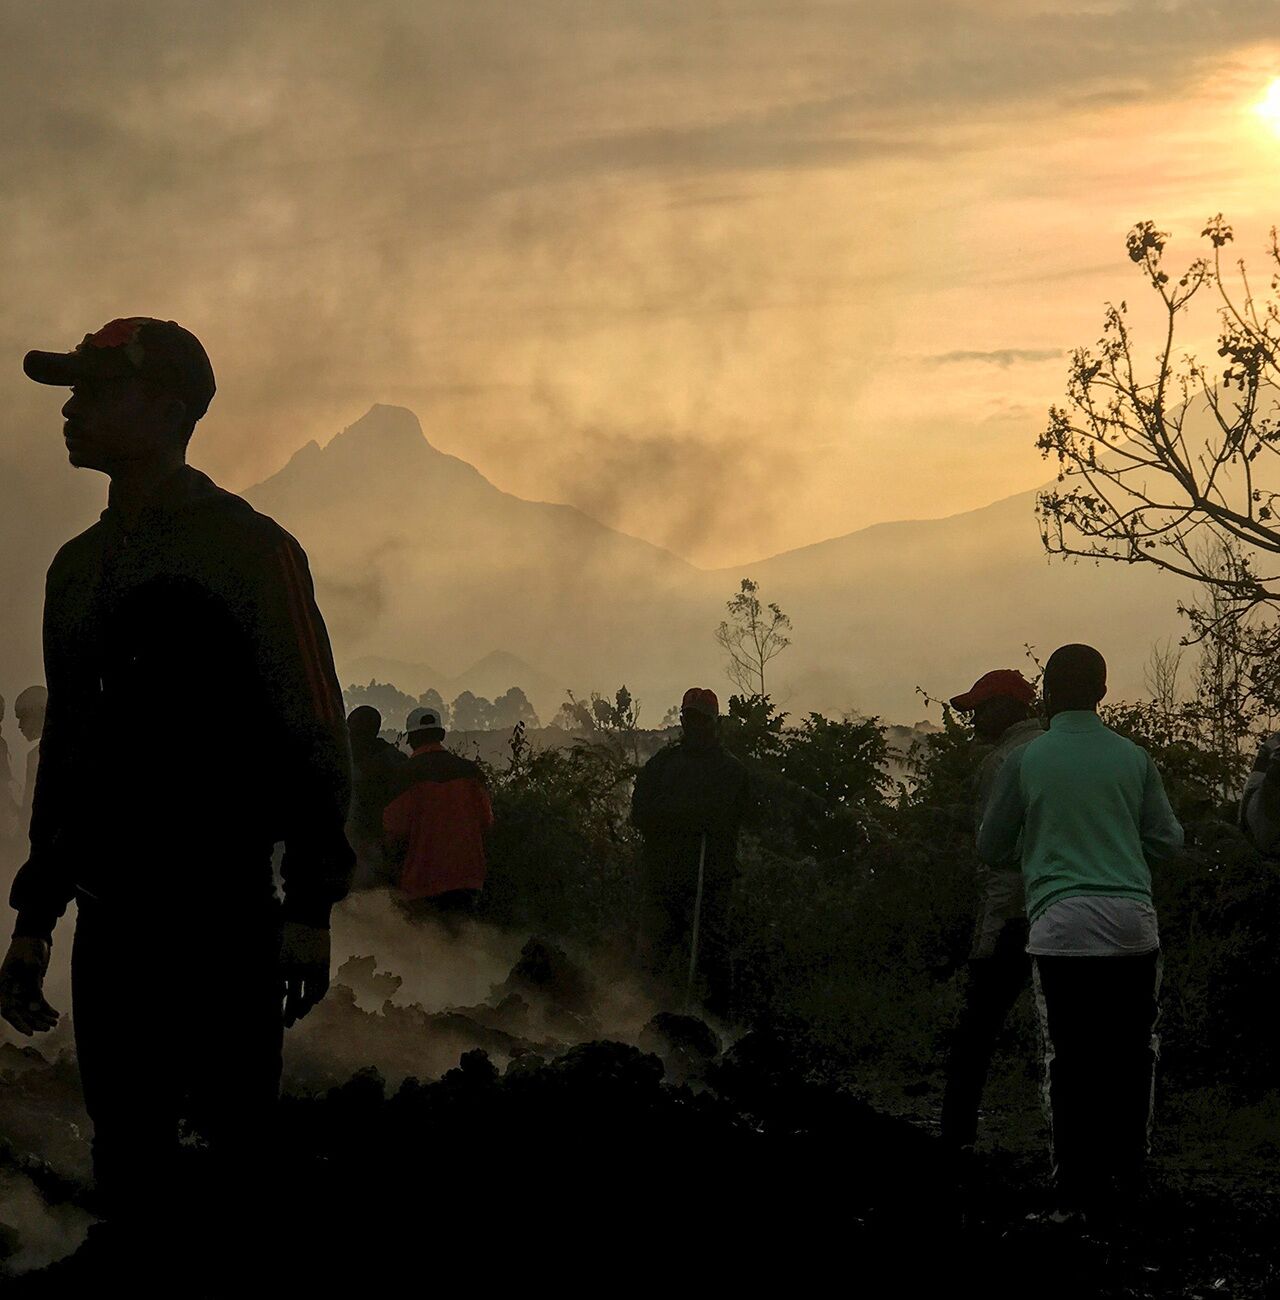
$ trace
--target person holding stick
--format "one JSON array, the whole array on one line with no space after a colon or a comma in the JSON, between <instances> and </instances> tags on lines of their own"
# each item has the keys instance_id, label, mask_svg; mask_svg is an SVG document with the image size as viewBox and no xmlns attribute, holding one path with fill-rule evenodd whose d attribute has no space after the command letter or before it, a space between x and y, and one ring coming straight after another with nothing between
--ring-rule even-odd
<instances>
[{"instance_id":1,"label":"person holding stick","mask_svg":"<svg viewBox=\"0 0 1280 1300\"><path fill-rule=\"evenodd\" d=\"M630 820L644 835L641 876L640 946L643 964L660 984L683 995L686 1011L697 1001L714 1015L725 1016L730 1012L732 989L729 925L730 898L737 873L737 837L750 800L747 769L721 746L718 733L719 703L714 691L695 687L685 692L680 712L682 737L653 756L637 775Z\"/></svg>"}]
</instances>

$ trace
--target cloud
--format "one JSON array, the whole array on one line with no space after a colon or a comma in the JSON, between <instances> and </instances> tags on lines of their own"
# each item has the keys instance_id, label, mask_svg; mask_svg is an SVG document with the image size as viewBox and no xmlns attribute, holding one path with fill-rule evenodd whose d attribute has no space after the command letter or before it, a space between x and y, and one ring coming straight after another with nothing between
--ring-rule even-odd
<instances>
[{"instance_id":1,"label":"cloud","mask_svg":"<svg viewBox=\"0 0 1280 1300\"><path fill-rule=\"evenodd\" d=\"M0 242L3 457L18 463L56 427L56 397L27 398L16 360L27 347L69 345L112 316L142 311L181 319L202 334L219 372L219 395L194 445L199 463L234 488L262 479L308 439L327 436L376 402L429 390L451 447L515 491L530 489L479 454L513 429L531 447L526 459L570 470L579 455L625 466L666 450L621 450L637 428L663 440L764 456L765 481L796 443L843 441L892 421L856 410L865 371L931 310L923 295L961 282L984 253L956 245L1008 170L1004 199L1039 216L1064 182L1036 161L1072 110L1104 115L1107 102L1173 102L1217 61L1275 34L1271 3L1167 4L1078 5L999 0L691 5L685 0L547 0L520 6L485 0L285 0L47 1L13 9L0 50L4 241ZM729 495L713 527L738 531L745 546L792 514L819 532L838 527L851 493L876 494L797 454L795 475L826 481L790 502ZM1000 287L1077 274L1086 261L1068 240L1026 278L1015 255L984 268L978 311ZM642 477L621 475L613 509L633 522L656 508ZM615 410L617 446L574 442L583 428L607 431ZM672 511L655 513L667 539L697 530ZM907 353L976 341L944 329ZM526 398L536 379L558 391L554 411ZM1033 219L1019 214L1004 246L1017 251ZM1011 350L982 358L1003 369L1034 358ZM1113 185L1136 183L1126 160Z\"/></svg>"},{"instance_id":2,"label":"cloud","mask_svg":"<svg viewBox=\"0 0 1280 1300\"><path fill-rule=\"evenodd\" d=\"M957 350L924 358L928 365L942 365L966 363L980 363L991 364L1006 369L1017 364L1034 363L1061 359L1066 353L1061 349L998 349L989 351Z\"/></svg>"}]
</instances>

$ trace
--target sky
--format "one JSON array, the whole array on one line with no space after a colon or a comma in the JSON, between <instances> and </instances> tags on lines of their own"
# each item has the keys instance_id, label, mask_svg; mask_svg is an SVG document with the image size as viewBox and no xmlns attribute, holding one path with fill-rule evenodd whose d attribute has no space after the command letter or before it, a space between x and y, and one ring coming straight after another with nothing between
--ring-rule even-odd
<instances>
[{"instance_id":1,"label":"sky","mask_svg":"<svg viewBox=\"0 0 1280 1300\"><path fill-rule=\"evenodd\" d=\"M172 316L200 334L213 358L220 390L193 446L193 460L233 490L256 484L312 438L324 442L378 401L411 406L434 446L470 461L504 490L572 505L707 567L745 561L887 520L944 516L1031 488L1050 476L1034 446L1047 406L1063 394L1069 349L1097 339L1105 300L1142 295L1123 243L1129 225L1148 216L1173 234L1173 261L1195 257L1205 217L1222 210L1237 228L1239 250L1258 265L1280 206L1280 133L1259 107L1280 70L1273 3L821 2L814 0L400 0L191 3L186 0L3 0L0 57L1 272L0 470L59 434L58 395L25 383L18 367L26 348L68 346L115 315Z\"/></svg>"}]
</instances>

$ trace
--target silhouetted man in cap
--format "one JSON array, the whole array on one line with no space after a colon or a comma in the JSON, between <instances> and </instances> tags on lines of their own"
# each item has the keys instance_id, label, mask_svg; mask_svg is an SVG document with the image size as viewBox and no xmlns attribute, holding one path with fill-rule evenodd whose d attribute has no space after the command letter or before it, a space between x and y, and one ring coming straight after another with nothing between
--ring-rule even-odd
<instances>
[{"instance_id":1,"label":"silhouetted man in cap","mask_svg":"<svg viewBox=\"0 0 1280 1300\"><path fill-rule=\"evenodd\" d=\"M964 1007L952 1042L942 1114L942 1137L953 1149L971 1146L976 1140L979 1104L999 1033L1030 976L1030 960L1026 953L1027 930L1020 864L1015 854L1004 864L979 870L979 909L971 948ZM986 673L966 692L949 700L956 712L971 713L975 740L988 748L974 781L974 830L979 828L998 774L1009 753L1044 733L1034 712L1035 690L1018 670L1004 669Z\"/></svg>"},{"instance_id":2,"label":"silhouetted man in cap","mask_svg":"<svg viewBox=\"0 0 1280 1300\"><path fill-rule=\"evenodd\" d=\"M393 794L383 814L383 831L395 881L397 903L412 920L435 915L449 924L473 910L486 880L485 836L494 819L490 798L477 763L444 749L445 728L439 711L423 705L412 710L405 722L412 758L394 773Z\"/></svg>"},{"instance_id":3,"label":"silhouetted man in cap","mask_svg":"<svg viewBox=\"0 0 1280 1300\"><path fill-rule=\"evenodd\" d=\"M31 852L10 893L18 921L0 976L0 1014L24 1035L51 1028L59 1017L41 993L54 925L74 897L78 908L72 960L72 997L77 1056L93 1134L94 1169L102 1208L121 1226L135 1225L157 1244L178 1224L204 1225L172 1184L180 1117L195 1123L208 1139L217 1179L208 1210L250 1216L265 1185L255 1173L270 1138L279 1085L283 1028L308 1012L329 986L329 909L346 891L353 859L343 833L350 783L347 737L331 653L303 553L289 533L185 463L188 441L214 394L214 374L200 341L173 322L133 317L112 321L69 353L30 352L23 363L32 380L73 390L62 409L69 462L110 476L108 507L98 522L60 549L49 570L44 619L47 710L31 827ZM197 739L178 756L156 744L155 736L182 732ZM276 901L271 862L274 843L283 842L283 902Z\"/></svg>"},{"instance_id":4,"label":"silhouetted man in cap","mask_svg":"<svg viewBox=\"0 0 1280 1300\"><path fill-rule=\"evenodd\" d=\"M637 774L630 819L645 835L642 861L641 948L646 965L669 989L686 990L689 984L705 988L704 1006L715 1014L726 1015L730 1009L732 974L731 965L730 906L733 883L737 875L737 842L749 800L748 771L721 746L718 733L719 709L717 696L707 688L690 688L683 697L681 711L682 738L655 754Z\"/></svg>"},{"instance_id":5,"label":"silhouetted man in cap","mask_svg":"<svg viewBox=\"0 0 1280 1300\"><path fill-rule=\"evenodd\" d=\"M1008 754L998 776L979 834L978 854L996 868L1018 854L1023 872L1036 991L1046 1046L1046 1080L1060 1216L1103 1209L1139 1189L1148 1146L1157 1046L1160 941L1152 894L1152 867L1173 858L1183 843L1183 831L1172 812L1158 771L1145 750L1107 728L1096 711L1106 692L1106 662L1093 647L1075 644L1056 649L1044 668L1043 688L1049 731Z\"/></svg>"},{"instance_id":6,"label":"silhouetted man in cap","mask_svg":"<svg viewBox=\"0 0 1280 1300\"><path fill-rule=\"evenodd\" d=\"M382 717L377 708L362 704L353 710L346 718L352 756L353 786L350 814L347 825L348 838L357 859L352 888L362 890L388 886L391 882L383 841L382 819L386 807L395 792L394 783L397 770L409 760L402 750L380 737Z\"/></svg>"}]
</instances>

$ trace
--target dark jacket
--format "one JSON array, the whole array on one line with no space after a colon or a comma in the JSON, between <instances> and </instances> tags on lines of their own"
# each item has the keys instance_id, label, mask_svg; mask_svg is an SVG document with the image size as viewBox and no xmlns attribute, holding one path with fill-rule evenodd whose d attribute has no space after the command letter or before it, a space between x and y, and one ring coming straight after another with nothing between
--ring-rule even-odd
<instances>
[{"instance_id":1,"label":"dark jacket","mask_svg":"<svg viewBox=\"0 0 1280 1300\"><path fill-rule=\"evenodd\" d=\"M410 898L422 898L462 890L480 890L487 876L483 834L493 822L492 806L478 764L445 750L440 743L431 743L415 751L411 759L394 773L396 792L382 817L388 851L394 863L398 888Z\"/></svg>"},{"instance_id":2,"label":"dark jacket","mask_svg":"<svg viewBox=\"0 0 1280 1300\"><path fill-rule=\"evenodd\" d=\"M750 788L746 767L719 744L698 746L679 740L660 751L647 762L636 778L630 820L645 836L644 866L650 875L677 876L685 883L695 883L702 833L707 833L706 871L708 879L727 879L735 873L738 833L749 806Z\"/></svg>"},{"instance_id":3,"label":"dark jacket","mask_svg":"<svg viewBox=\"0 0 1280 1300\"><path fill-rule=\"evenodd\" d=\"M379 737L373 737L369 741L352 745L353 787L348 829L363 838L381 843L383 813L390 800L399 791L396 782L400 769L409 762L409 756L395 746Z\"/></svg>"},{"instance_id":4,"label":"dark jacket","mask_svg":"<svg viewBox=\"0 0 1280 1300\"><path fill-rule=\"evenodd\" d=\"M285 915L315 924L326 924L330 906L345 894L353 861L343 830L350 790L348 737L328 637L315 602L305 555L287 531L186 466L162 485L128 534L114 509L59 551L47 575L44 644L48 704L33 808L30 857L14 882L10 901L19 914L17 933L47 935L77 889L111 906L166 910L271 898L271 845L283 840Z\"/></svg>"}]
</instances>

